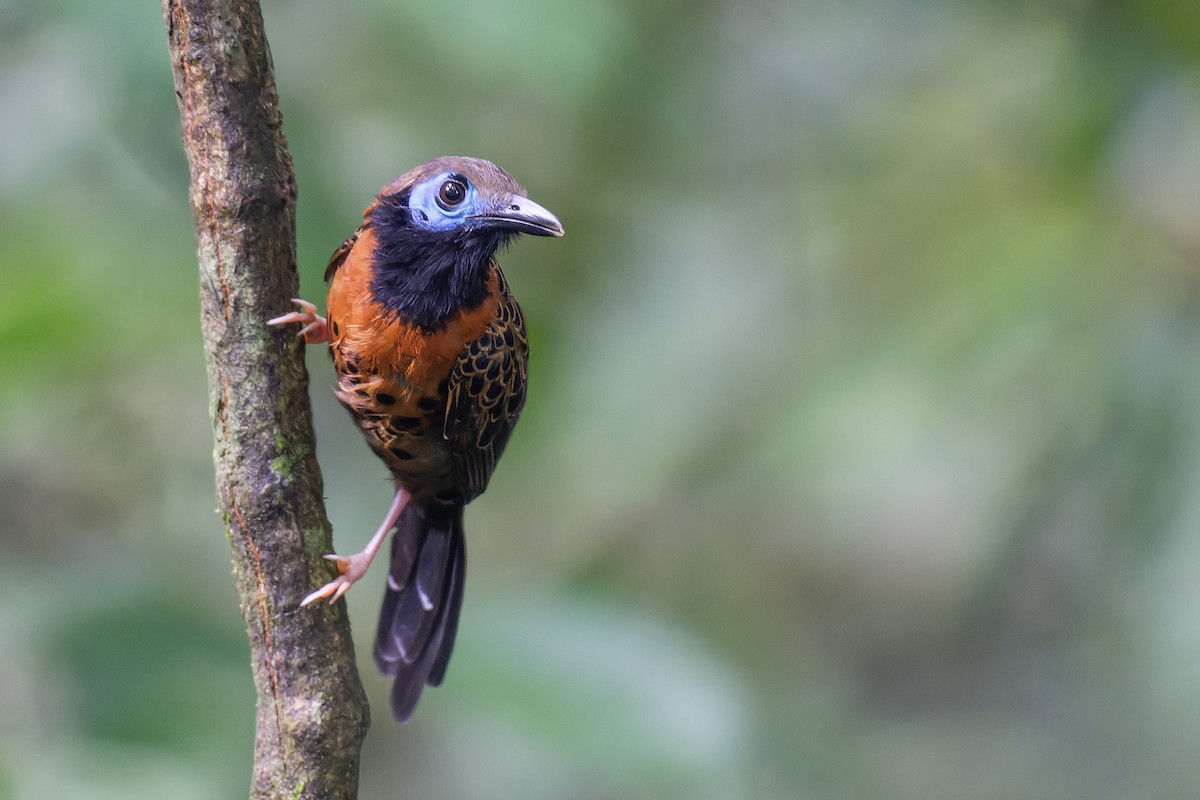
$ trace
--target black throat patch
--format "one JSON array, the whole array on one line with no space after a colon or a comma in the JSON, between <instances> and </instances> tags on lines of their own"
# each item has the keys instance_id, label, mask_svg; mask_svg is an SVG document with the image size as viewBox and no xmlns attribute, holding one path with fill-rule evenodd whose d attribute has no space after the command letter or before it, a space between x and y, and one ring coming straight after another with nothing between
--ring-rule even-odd
<instances>
[{"instance_id":1,"label":"black throat patch","mask_svg":"<svg viewBox=\"0 0 1200 800\"><path fill-rule=\"evenodd\" d=\"M442 330L450 319L461 311L478 307L487 298L489 265L497 249L503 246L514 233L502 229L430 231L411 224L411 210L407 207L408 193L381 198L371 214L371 226L375 236L371 290L374 300L406 322L428 334Z\"/></svg>"}]
</instances>

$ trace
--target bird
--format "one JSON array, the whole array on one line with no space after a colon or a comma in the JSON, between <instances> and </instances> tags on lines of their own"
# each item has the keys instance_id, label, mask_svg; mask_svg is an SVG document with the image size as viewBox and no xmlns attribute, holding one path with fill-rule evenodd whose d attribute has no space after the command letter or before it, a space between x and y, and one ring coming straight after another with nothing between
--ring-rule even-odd
<instances>
[{"instance_id":1,"label":"bird","mask_svg":"<svg viewBox=\"0 0 1200 800\"><path fill-rule=\"evenodd\" d=\"M560 238L565 230L556 216L532 200L511 174L484 159L447 155L417 166L384 186L364 212L361 226L335 250L323 277L329 284L324 317L312 303L294 298L297 309L267 321L274 327L302 324L299 334L307 344L328 343L336 375L334 392L390 472L396 492L384 520L362 551L350 556L329 555L339 574L303 599L301 607L325 598L333 604L363 575L393 529L388 578L374 643L374 660L381 671L394 679L389 702L394 718L403 724L411 717L425 685L441 685L453 647L462 603L466 556L463 521L465 506L484 491L520 416L526 398L529 346L524 316L496 260L496 254L518 234Z\"/></svg>"}]
</instances>

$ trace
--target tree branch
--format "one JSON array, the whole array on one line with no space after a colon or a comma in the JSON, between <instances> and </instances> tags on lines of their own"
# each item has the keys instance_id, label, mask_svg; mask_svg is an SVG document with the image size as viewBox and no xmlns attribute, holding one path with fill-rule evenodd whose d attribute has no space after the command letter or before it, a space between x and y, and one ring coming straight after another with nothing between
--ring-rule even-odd
<instances>
[{"instance_id":1,"label":"tree branch","mask_svg":"<svg viewBox=\"0 0 1200 800\"><path fill-rule=\"evenodd\" d=\"M266 319L287 311L299 284L295 266L295 176L285 138L258 0L162 0L192 182L190 191L198 242L203 328L214 434L217 495L231 545L241 608L248 629L258 702L252 798L354 798L357 793L359 755L370 717L356 667L344 603L301 610L299 604L318 574L322 583L330 571L321 554L332 551L330 528L322 502L322 481L316 458L302 342L292 333L267 328Z\"/></svg>"}]
</instances>

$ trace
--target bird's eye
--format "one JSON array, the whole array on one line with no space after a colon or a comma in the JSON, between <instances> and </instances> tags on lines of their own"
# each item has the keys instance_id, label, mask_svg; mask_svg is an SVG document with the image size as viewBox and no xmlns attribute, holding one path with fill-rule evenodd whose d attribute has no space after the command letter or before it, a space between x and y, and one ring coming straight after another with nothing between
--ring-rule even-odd
<instances>
[{"instance_id":1,"label":"bird's eye","mask_svg":"<svg viewBox=\"0 0 1200 800\"><path fill-rule=\"evenodd\" d=\"M450 210L454 207L462 203L466 196L467 192L467 188L465 183L461 178L455 177L451 177L444 181L438 190L437 199L438 204L445 210Z\"/></svg>"}]
</instances>

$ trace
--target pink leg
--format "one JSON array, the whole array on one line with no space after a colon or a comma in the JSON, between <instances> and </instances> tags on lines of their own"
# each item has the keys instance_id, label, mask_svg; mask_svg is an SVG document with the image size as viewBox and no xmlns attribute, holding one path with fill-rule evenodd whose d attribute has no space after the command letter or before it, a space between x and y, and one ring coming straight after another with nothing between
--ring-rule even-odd
<instances>
[{"instance_id":1,"label":"pink leg","mask_svg":"<svg viewBox=\"0 0 1200 800\"><path fill-rule=\"evenodd\" d=\"M273 326L279 326L294 323L303 323L304 327L300 330L298 335L304 337L306 344L316 344L325 342L329 340L326 318L316 313L316 306L301 299L293 298L293 302L300 307L301 311L289 313L269 320L267 324Z\"/></svg>"},{"instance_id":2,"label":"pink leg","mask_svg":"<svg viewBox=\"0 0 1200 800\"><path fill-rule=\"evenodd\" d=\"M385 519L362 552L346 557L326 554L325 558L334 561L340 574L332 581L305 597L301 603L302 607L319 599L328 598L331 604L347 592L356 581L363 577L384 542L389 531L394 527L410 498L409 492L402 488L398 488Z\"/></svg>"}]
</instances>

